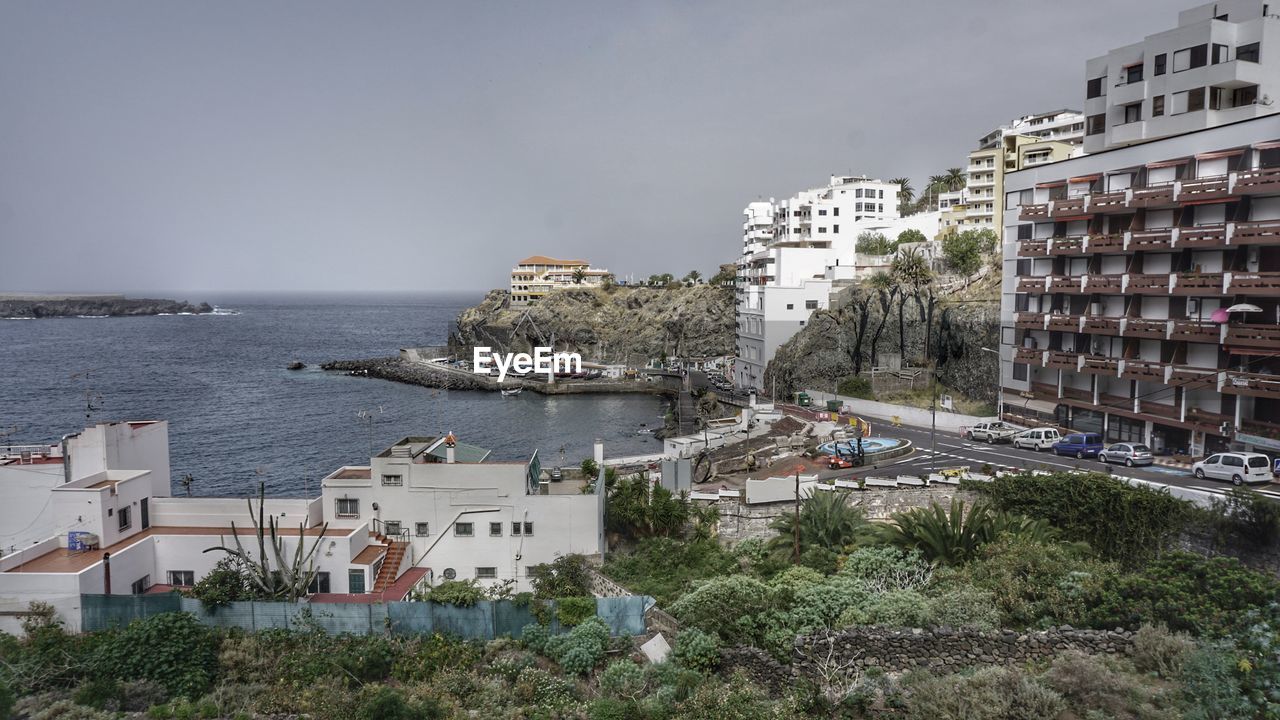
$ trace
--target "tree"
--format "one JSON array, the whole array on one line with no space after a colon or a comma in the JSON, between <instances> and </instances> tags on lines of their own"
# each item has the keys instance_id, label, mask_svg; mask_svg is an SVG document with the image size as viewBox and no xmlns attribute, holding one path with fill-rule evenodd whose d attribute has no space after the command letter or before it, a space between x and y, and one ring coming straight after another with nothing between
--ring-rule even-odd
<instances>
[{"instance_id":1,"label":"tree","mask_svg":"<svg viewBox=\"0 0 1280 720\"><path fill-rule=\"evenodd\" d=\"M235 601L244 601L257 599L254 585L239 559L233 556L221 558L211 571L191 587L190 595L201 602L204 608L211 611Z\"/></svg>"},{"instance_id":2,"label":"tree","mask_svg":"<svg viewBox=\"0 0 1280 720\"><path fill-rule=\"evenodd\" d=\"M900 207L904 208L910 205L915 196L914 188L912 187L910 178L904 177L890 179L890 182L899 185L898 198Z\"/></svg>"},{"instance_id":3,"label":"tree","mask_svg":"<svg viewBox=\"0 0 1280 720\"><path fill-rule=\"evenodd\" d=\"M927 189L930 199L926 205L926 209L932 209L937 207L938 195L948 187L948 179L946 175L940 174L930 175Z\"/></svg>"},{"instance_id":4,"label":"tree","mask_svg":"<svg viewBox=\"0 0 1280 720\"><path fill-rule=\"evenodd\" d=\"M861 254L874 255L888 255L894 252L894 244L881 233L873 231L864 231L858 235L855 247L856 251Z\"/></svg>"},{"instance_id":5,"label":"tree","mask_svg":"<svg viewBox=\"0 0 1280 720\"><path fill-rule=\"evenodd\" d=\"M801 557L807 556L812 550L824 550L836 554L868 535L870 526L862 510L848 504L848 491L817 491L801 503L799 515L799 540ZM769 547L781 556L793 554L796 531L796 516L790 512L779 515L769 526L777 533L769 542Z\"/></svg>"},{"instance_id":6,"label":"tree","mask_svg":"<svg viewBox=\"0 0 1280 720\"><path fill-rule=\"evenodd\" d=\"M914 229L907 229L898 234L896 241L896 245L901 246L908 243L919 243L926 242L927 238L921 231Z\"/></svg>"},{"instance_id":7,"label":"tree","mask_svg":"<svg viewBox=\"0 0 1280 720\"><path fill-rule=\"evenodd\" d=\"M572 276L573 283L579 285L583 283L587 277L586 270L580 266L574 269Z\"/></svg>"},{"instance_id":8,"label":"tree","mask_svg":"<svg viewBox=\"0 0 1280 720\"><path fill-rule=\"evenodd\" d=\"M609 497L606 507L606 525L611 531L625 534L635 538L654 537L670 537L680 534L691 516L690 504L685 494L676 495L659 485L651 487L648 478L641 474L617 482Z\"/></svg>"},{"instance_id":9,"label":"tree","mask_svg":"<svg viewBox=\"0 0 1280 720\"><path fill-rule=\"evenodd\" d=\"M315 558L328 523L324 523L308 550L305 529L300 523L296 548L290 559L286 560L283 537L279 533L274 515L264 521L265 483L260 483L259 506L255 517L252 499L247 500L251 522L254 526L258 547L256 556L243 548L234 521L231 525L235 548L222 545L207 548L204 553L220 551L235 559L246 573L256 592L269 599L294 601L307 594L309 586L316 577Z\"/></svg>"},{"instance_id":10,"label":"tree","mask_svg":"<svg viewBox=\"0 0 1280 720\"><path fill-rule=\"evenodd\" d=\"M956 191L965 187L967 179L966 174L963 168L953 167L946 170L944 177L944 183L946 188L950 191Z\"/></svg>"},{"instance_id":11,"label":"tree","mask_svg":"<svg viewBox=\"0 0 1280 720\"><path fill-rule=\"evenodd\" d=\"M553 562L540 564L532 567L529 572L529 576L535 598L550 599L590 596L590 573L583 555L571 554L556 558Z\"/></svg>"},{"instance_id":12,"label":"tree","mask_svg":"<svg viewBox=\"0 0 1280 720\"><path fill-rule=\"evenodd\" d=\"M696 270L691 270L683 277L684 281L690 284L696 284L700 280L702 276L700 272Z\"/></svg>"},{"instance_id":13,"label":"tree","mask_svg":"<svg viewBox=\"0 0 1280 720\"><path fill-rule=\"evenodd\" d=\"M1005 535L1042 543L1056 540L1056 531L1045 521L993 510L989 505L978 503L967 508L963 500L953 499L948 510L935 502L929 508L916 508L891 515L894 523L877 527L876 532L882 541L905 550L917 550L929 561L949 565L963 564L976 557L981 547Z\"/></svg>"},{"instance_id":14,"label":"tree","mask_svg":"<svg viewBox=\"0 0 1280 720\"><path fill-rule=\"evenodd\" d=\"M983 266L984 259L995 249L997 238L992 229L968 229L962 232L950 232L942 238L941 247L944 262L959 275L971 276Z\"/></svg>"},{"instance_id":15,"label":"tree","mask_svg":"<svg viewBox=\"0 0 1280 720\"><path fill-rule=\"evenodd\" d=\"M916 249L909 249L898 254L892 262L890 273L892 278L901 288L898 305L899 333L899 348L902 358L906 360L905 309L905 303L909 294L919 302L919 294L932 283L933 273L927 260ZM929 332L926 326L926 337Z\"/></svg>"}]
</instances>

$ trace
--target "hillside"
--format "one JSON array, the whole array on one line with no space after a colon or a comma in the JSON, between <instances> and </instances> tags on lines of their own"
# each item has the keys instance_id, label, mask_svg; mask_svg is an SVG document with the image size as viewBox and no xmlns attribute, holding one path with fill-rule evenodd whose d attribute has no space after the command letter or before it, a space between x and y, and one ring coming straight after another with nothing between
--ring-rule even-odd
<instances>
[{"instance_id":1,"label":"hillside","mask_svg":"<svg viewBox=\"0 0 1280 720\"><path fill-rule=\"evenodd\" d=\"M213 308L206 303L195 305L187 302L164 299L131 298L109 295L81 296L11 296L0 296L0 318L39 318L93 316L139 316L187 313L191 314L212 312Z\"/></svg>"}]
</instances>

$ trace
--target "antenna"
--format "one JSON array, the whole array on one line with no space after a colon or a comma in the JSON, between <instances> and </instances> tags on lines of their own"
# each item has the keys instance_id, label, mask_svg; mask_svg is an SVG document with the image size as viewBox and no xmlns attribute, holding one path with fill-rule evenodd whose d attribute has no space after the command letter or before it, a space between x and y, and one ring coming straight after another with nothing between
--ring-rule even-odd
<instances>
[{"instance_id":1,"label":"antenna","mask_svg":"<svg viewBox=\"0 0 1280 720\"><path fill-rule=\"evenodd\" d=\"M383 405L379 405L376 413L371 410L360 410L356 412L356 417L361 421L365 422L367 428L369 449L369 453L368 457L372 458L374 454L374 447L373 426L378 417L384 413Z\"/></svg>"},{"instance_id":2,"label":"antenna","mask_svg":"<svg viewBox=\"0 0 1280 720\"><path fill-rule=\"evenodd\" d=\"M85 405L85 416L86 424L92 424L92 414L105 406L105 401L103 396L95 391L88 383L91 378L91 373L97 372L97 369L91 369L78 372L70 375L70 380L75 381L84 381L86 384L84 391Z\"/></svg>"}]
</instances>

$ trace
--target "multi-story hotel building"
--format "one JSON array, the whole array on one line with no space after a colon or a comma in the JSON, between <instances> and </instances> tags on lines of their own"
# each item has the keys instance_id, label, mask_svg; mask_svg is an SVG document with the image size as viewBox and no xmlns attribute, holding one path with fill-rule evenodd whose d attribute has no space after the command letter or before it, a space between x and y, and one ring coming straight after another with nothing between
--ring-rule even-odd
<instances>
[{"instance_id":1,"label":"multi-story hotel building","mask_svg":"<svg viewBox=\"0 0 1280 720\"><path fill-rule=\"evenodd\" d=\"M1002 143L1003 138L1013 135L1019 135L1033 138L1043 141L1056 141L1078 146L1083 144L1085 116L1081 111L1069 109L1058 109L1051 111L1022 116L1005 125L995 128L980 139L978 145L979 149L989 149L999 147Z\"/></svg>"},{"instance_id":2,"label":"multi-story hotel building","mask_svg":"<svg viewBox=\"0 0 1280 720\"><path fill-rule=\"evenodd\" d=\"M614 275L607 270L591 267L586 260L563 260L542 256L531 256L520 261L511 271L510 282L511 304L516 305L531 305L553 290L565 288L586 286L599 286Z\"/></svg>"},{"instance_id":3,"label":"multi-story hotel building","mask_svg":"<svg viewBox=\"0 0 1280 720\"><path fill-rule=\"evenodd\" d=\"M1085 151L1090 153L1275 113L1280 107L1280 4L1257 0L1219 0L1180 12L1176 28L1146 37L1143 41L1117 49L1086 62L1086 122Z\"/></svg>"},{"instance_id":4,"label":"multi-story hotel building","mask_svg":"<svg viewBox=\"0 0 1280 720\"><path fill-rule=\"evenodd\" d=\"M969 154L966 172L966 183L960 203L964 209L962 217L956 217L953 226L960 231L975 229L990 229L1000 238L1003 226L999 216L1003 196L1005 174L1026 167L1065 159L1079 153L1079 145L1071 144L1070 139L1056 140L1035 136L1007 133L989 143L990 134L980 142L981 147ZM1072 111L1057 111L1047 115L1051 116Z\"/></svg>"},{"instance_id":5,"label":"multi-story hotel building","mask_svg":"<svg viewBox=\"0 0 1280 720\"><path fill-rule=\"evenodd\" d=\"M1145 441L1159 451L1196 456L1228 446L1280 451L1280 114L1238 122L1026 169L1006 176L1001 368L1006 416L1104 434L1107 440Z\"/></svg>"}]
</instances>

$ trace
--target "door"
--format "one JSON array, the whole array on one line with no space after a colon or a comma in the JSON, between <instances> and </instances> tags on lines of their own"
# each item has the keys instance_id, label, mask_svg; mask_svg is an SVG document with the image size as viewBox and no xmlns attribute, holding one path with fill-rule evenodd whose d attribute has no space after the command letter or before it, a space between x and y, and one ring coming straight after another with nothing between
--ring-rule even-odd
<instances>
[{"instance_id":1,"label":"door","mask_svg":"<svg viewBox=\"0 0 1280 720\"><path fill-rule=\"evenodd\" d=\"M141 529L145 530L145 529L149 528L149 498L143 498L140 502L140 517Z\"/></svg>"}]
</instances>

